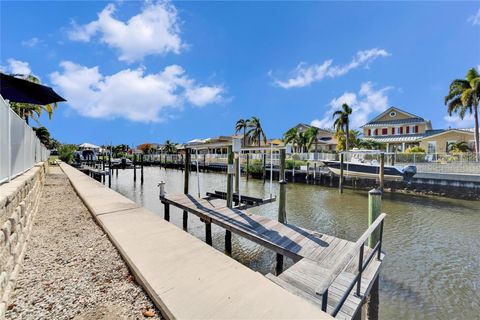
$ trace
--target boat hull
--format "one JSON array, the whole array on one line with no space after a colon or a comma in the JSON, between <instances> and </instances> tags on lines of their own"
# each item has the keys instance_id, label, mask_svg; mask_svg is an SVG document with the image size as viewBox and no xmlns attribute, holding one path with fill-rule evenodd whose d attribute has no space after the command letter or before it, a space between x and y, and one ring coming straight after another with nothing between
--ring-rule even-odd
<instances>
[{"instance_id":1,"label":"boat hull","mask_svg":"<svg viewBox=\"0 0 480 320\"><path fill-rule=\"evenodd\" d=\"M369 179L379 179L379 166L351 163L343 163L343 173L345 177L351 177ZM384 180L393 181L400 181L404 179L404 173L397 168L389 166L384 166ZM337 175L340 175L341 167L341 163L337 161L324 161L324 164L328 167L330 171Z\"/></svg>"}]
</instances>

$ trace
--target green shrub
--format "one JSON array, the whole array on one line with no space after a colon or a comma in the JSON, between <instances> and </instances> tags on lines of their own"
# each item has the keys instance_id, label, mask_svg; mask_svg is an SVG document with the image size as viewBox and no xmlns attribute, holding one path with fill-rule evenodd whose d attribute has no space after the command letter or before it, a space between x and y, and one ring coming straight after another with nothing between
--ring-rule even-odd
<instances>
[{"instance_id":1,"label":"green shrub","mask_svg":"<svg viewBox=\"0 0 480 320\"><path fill-rule=\"evenodd\" d=\"M405 153L425 153L425 150L422 148L418 146L412 146L414 147L410 147L405 150Z\"/></svg>"},{"instance_id":2,"label":"green shrub","mask_svg":"<svg viewBox=\"0 0 480 320\"><path fill-rule=\"evenodd\" d=\"M69 164L71 164L73 161L74 157L74 153L76 149L76 146L74 145L63 145L58 149L59 159Z\"/></svg>"},{"instance_id":3,"label":"green shrub","mask_svg":"<svg viewBox=\"0 0 480 320\"><path fill-rule=\"evenodd\" d=\"M308 162L307 161L297 160L286 160L285 164L285 168L289 170L294 169L292 168L299 169L300 169L300 166L306 166Z\"/></svg>"},{"instance_id":4,"label":"green shrub","mask_svg":"<svg viewBox=\"0 0 480 320\"><path fill-rule=\"evenodd\" d=\"M255 174L256 173L263 173L262 160L258 159L254 159L249 163L248 172L248 173L252 174L251 173Z\"/></svg>"}]
</instances>

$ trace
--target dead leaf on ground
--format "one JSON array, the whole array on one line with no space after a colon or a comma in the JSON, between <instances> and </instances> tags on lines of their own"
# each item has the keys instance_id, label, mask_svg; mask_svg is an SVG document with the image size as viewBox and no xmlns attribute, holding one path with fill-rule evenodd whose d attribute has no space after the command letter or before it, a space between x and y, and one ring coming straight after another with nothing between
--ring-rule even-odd
<instances>
[{"instance_id":1,"label":"dead leaf on ground","mask_svg":"<svg viewBox=\"0 0 480 320\"><path fill-rule=\"evenodd\" d=\"M143 316L146 317L153 317L155 316L155 312L152 310L151 309L143 311Z\"/></svg>"}]
</instances>

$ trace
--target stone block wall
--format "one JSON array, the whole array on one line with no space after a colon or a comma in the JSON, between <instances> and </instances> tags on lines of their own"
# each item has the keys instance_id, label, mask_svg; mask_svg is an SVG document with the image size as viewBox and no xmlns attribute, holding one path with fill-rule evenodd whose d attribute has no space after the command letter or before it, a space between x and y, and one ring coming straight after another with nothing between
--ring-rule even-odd
<instances>
[{"instance_id":1,"label":"stone block wall","mask_svg":"<svg viewBox=\"0 0 480 320\"><path fill-rule=\"evenodd\" d=\"M45 163L41 163L9 182L0 185L0 319L3 319L10 295L13 291L17 277L20 272L35 214L38 208L40 196L44 185L47 166Z\"/></svg>"}]
</instances>

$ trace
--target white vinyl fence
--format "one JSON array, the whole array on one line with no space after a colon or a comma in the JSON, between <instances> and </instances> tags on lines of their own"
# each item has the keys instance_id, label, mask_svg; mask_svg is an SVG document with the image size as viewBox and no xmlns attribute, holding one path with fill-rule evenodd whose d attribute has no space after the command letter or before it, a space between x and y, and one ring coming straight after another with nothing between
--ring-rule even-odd
<instances>
[{"instance_id":1,"label":"white vinyl fence","mask_svg":"<svg viewBox=\"0 0 480 320\"><path fill-rule=\"evenodd\" d=\"M8 181L23 173L33 167L36 163L47 160L49 156L49 152L36 136L35 132L14 112L10 108L3 98L0 95L0 184Z\"/></svg>"}]
</instances>

